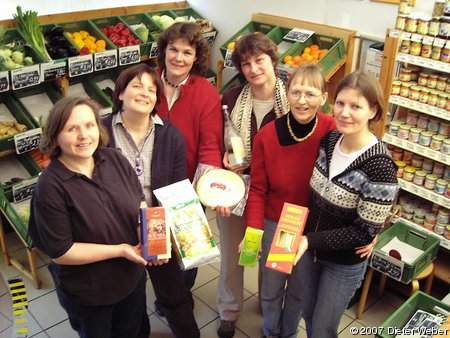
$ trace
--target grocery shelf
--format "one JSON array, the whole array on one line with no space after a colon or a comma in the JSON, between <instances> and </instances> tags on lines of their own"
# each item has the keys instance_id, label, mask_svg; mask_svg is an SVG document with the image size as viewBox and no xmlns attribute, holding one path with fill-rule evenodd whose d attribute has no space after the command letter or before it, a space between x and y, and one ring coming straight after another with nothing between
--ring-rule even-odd
<instances>
[{"instance_id":1,"label":"grocery shelf","mask_svg":"<svg viewBox=\"0 0 450 338\"><path fill-rule=\"evenodd\" d=\"M400 188L413 194L420 197L432 202L436 203L445 208L450 208L450 199L442 195L438 194L431 190L426 189L422 186L419 186L411 182L406 181L398 177L398 184Z\"/></svg>"},{"instance_id":2,"label":"grocery shelf","mask_svg":"<svg viewBox=\"0 0 450 338\"><path fill-rule=\"evenodd\" d=\"M445 109L440 108L435 106L431 106L427 104L416 101L410 99L394 95L390 95L389 102L396 105L425 113L429 115L450 121L450 112Z\"/></svg>"},{"instance_id":3,"label":"grocery shelf","mask_svg":"<svg viewBox=\"0 0 450 338\"><path fill-rule=\"evenodd\" d=\"M418 154L434 160L447 165L450 165L450 156L443 153L421 145L420 144L411 142L407 140L401 139L397 137L387 133L383 137L383 141L393 145Z\"/></svg>"},{"instance_id":4,"label":"grocery shelf","mask_svg":"<svg viewBox=\"0 0 450 338\"><path fill-rule=\"evenodd\" d=\"M410 226L422 231L425 231L430 234L434 237L441 239L440 246L450 250L450 240L449 240L444 237L413 222L402 217L394 216L391 221L393 223L400 221Z\"/></svg>"},{"instance_id":5,"label":"grocery shelf","mask_svg":"<svg viewBox=\"0 0 450 338\"><path fill-rule=\"evenodd\" d=\"M431 69L448 73L450 73L450 63L446 63L441 61L437 61L432 59L426 58L419 56L409 55L411 54L398 53L397 56L397 62L404 62Z\"/></svg>"}]
</instances>

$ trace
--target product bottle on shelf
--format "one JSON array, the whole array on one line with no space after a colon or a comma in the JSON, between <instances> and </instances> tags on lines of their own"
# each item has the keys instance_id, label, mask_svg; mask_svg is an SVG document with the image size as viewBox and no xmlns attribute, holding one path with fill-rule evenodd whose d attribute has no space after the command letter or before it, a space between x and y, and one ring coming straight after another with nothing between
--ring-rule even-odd
<instances>
[{"instance_id":1,"label":"product bottle on shelf","mask_svg":"<svg viewBox=\"0 0 450 338\"><path fill-rule=\"evenodd\" d=\"M227 104L222 106L224 121L224 138L225 148L227 152L228 161L231 166L231 169L246 169L249 165L246 155L244 143L235 126L230 117Z\"/></svg>"}]
</instances>

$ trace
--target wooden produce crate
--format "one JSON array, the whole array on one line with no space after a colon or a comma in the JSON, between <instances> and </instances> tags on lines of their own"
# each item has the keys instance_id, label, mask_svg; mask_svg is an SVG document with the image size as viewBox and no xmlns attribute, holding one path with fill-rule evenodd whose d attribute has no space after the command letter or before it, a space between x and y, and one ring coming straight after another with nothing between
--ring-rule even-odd
<instances>
[{"instance_id":1,"label":"wooden produce crate","mask_svg":"<svg viewBox=\"0 0 450 338\"><path fill-rule=\"evenodd\" d=\"M402 222L397 222L389 228L381 233L378 238L374 251L369 260L369 263L372 268L386 274L390 277L403 283L408 284L432 262L436 258L439 248L440 240L424 231L420 231ZM402 262L386 253L380 250L390 241L396 236L401 241L423 251L423 252L413 263Z\"/></svg>"},{"instance_id":2,"label":"wooden produce crate","mask_svg":"<svg viewBox=\"0 0 450 338\"><path fill-rule=\"evenodd\" d=\"M140 46L141 56L144 56L152 58L157 56L157 39L161 31L161 30L151 18L145 13L139 13L135 14L124 15L120 18L125 21L131 28L134 34L138 37L138 35L132 25L144 24L149 31L147 42L143 42Z\"/></svg>"},{"instance_id":3,"label":"wooden produce crate","mask_svg":"<svg viewBox=\"0 0 450 338\"><path fill-rule=\"evenodd\" d=\"M427 294L421 291L417 291L404 303L385 321L378 327L376 337L383 338L393 338L400 334L400 330L405 326L417 310L421 310L432 313L437 313L432 309L437 306L447 311L450 311L450 306Z\"/></svg>"}]
</instances>

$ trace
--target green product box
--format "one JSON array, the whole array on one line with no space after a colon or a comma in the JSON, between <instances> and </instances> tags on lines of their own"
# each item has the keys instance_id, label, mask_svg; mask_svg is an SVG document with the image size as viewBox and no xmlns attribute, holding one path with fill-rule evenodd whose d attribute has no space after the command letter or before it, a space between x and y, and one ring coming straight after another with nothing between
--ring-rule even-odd
<instances>
[{"instance_id":1,"label":"green product box","mask_svg":"<svg viewBox=\"0 0 450 338\"><path fill-rule=\"evenodd\" d=\"M247 227L245 234L244 241L240 255L238 264L244 266L255 267L259 253L262 238L264 231L262 230L250 227Z\"/></svg>"}]
</instances>

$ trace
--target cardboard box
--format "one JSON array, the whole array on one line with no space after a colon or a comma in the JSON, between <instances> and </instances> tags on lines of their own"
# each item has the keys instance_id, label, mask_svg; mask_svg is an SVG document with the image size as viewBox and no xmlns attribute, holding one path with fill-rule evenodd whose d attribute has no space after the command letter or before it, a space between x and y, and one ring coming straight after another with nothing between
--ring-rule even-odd
<instances>
[{"instance_id":1,"label":"cardboard box","mask_svg":"<svg viewBox=\"0 0 450 338\"><path fill-rule=\"evenodd\" d=\"M383 51L373 48L369 48L366 55L366 59L363 70L368 73L374 75L379 80L381 69L383 55Z\"/></svg>"},{"instance_id":2,"label":"cardboard box","mask_svg":"<svg viewBox=\"0 0 450 338\"><path fill-rule=\"evenodd\" d=\"M143 257L147 260L152 260L170 258L171 254L170 227L167 221L165 207L151 207L149 208L140 208L141 230L141 234L143 250Z\"/></svg>"},{"instance_id":3,"label":"cardboard box","mask_svg":"<svg viewBox=\"0 0 450 338\"><path fill-rule=\"evenodd\" d=\"M284 203L284 204L273 240L271 246L266 264L266 267L281 272L289 274L291 273L295 256L299 245L309 211L308 208L288 203Z\"/></svg>"},{"instance_id":4,"label":"cardboard box","mask_svg":"<svg viewBox=\"0 0 450 338\"><path fill-rule=\"evenodd\" d=\"M254 267L256 264L258 258L259 252L261 246L261 242L264 231L262 230L250 227L247 227L245 234L244 241L240 255L238 264L244 266Z\"/></svg>"}]
</instances>

